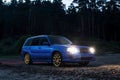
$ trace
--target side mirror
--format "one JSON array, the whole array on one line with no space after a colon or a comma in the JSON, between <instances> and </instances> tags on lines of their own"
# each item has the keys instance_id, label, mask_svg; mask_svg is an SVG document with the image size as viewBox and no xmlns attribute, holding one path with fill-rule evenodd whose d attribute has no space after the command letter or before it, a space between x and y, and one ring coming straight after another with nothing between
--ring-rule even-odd
<instances>
[{"instance_id":1,"label":"side mirror","mask_svg":"<svg viewBox=\"0 0 120 80\"><path fill-rule=\"evenodd\" d=\"M43 42L42 45L50 46L51 45L47 42Z\"/></svg>"}]
</instances>

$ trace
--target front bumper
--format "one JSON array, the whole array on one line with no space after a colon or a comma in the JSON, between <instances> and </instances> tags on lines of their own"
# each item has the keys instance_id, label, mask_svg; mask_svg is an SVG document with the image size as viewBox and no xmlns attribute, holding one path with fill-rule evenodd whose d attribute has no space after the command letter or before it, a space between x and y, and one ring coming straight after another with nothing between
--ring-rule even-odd
<instances>
[{"instance_id":1,"label":"front bumper","mask_svg":"<svg viewBox=\"0 0 120 80\"><path fill-rule=\"evenodd\" d=\"M63 62L86 62L87 61L88 62L97 60L95 59L95 55L90 53L80 53L76 55L69 55L68 53L67 57L63 59Z\"/></svg>"}]
</instances>

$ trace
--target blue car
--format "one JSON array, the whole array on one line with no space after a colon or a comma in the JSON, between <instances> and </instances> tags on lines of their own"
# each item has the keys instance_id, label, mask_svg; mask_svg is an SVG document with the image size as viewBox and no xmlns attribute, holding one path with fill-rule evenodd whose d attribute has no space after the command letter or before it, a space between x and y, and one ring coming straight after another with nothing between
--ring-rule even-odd
<instances>
[{"instance_id":1,"label":"blue car","mask_svg":"<svg viewBox=\"0 0 120 80\"><path fill-rule=\"evenodd\" d=\"M46 62L51 63L55 66L58 67L62 65L62 64L66 62L75 63L79 63L79 64L84 66L88 65L90 61L94 61L95 59L95 54L94 56L95 50L93 47L83 46L73 45L71 41L68 39L62 36L46 35L38 35L40 36L35 36L27 38L24 44L23 43L22 52L22 58L25 64L32 64L34 62Z\"/></svg>"}]
</instances>

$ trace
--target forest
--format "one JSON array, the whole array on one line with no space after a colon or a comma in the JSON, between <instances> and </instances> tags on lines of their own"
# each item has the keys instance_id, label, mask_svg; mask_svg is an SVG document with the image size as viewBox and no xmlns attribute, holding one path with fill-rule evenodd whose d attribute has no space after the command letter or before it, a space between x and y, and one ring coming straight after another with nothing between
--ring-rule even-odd
<instances>
[{"instance_id":1,"label":"forest","mask_svg":"<svg viewBox=\"0 0 120 80\"><path fill-rule=\"evenodd\" d=\"M120 40L120 36L119 38L120 32L120 0L74 0L68 8L68 9L65 8L65 4L62 3L62 0L52 0L54 1L48 0L36 0L32 1L28 0L11 0L11 2L7 3L4 1L0 0L0 38L4 38L6 36L16 36L31 35L50 34L62 35L66 34L69 35L85 37L98 39L103 40L112 41L110 40L118 41Z\"/></svg>"},{"instance_id":2,"label":"forest","mask_svg":"<svg viewBox=\"0 0 120 80\"><path fill-rule=\"evenodd\" d=\"M47 34L54 35L62 35L67 37L75 43L77 44L84 45L89 45L95 47L97 52L102 54L110 52L111 53L119 53L120 51L120 0L73 0L73 1L67 9L65 4L63 4L62 0L15 0L11 0L11 2L7 3L6 1L0 0L0 55L12 55L17 54L21 52L21 48L26 38L30 36Z\"/></svg>"}]
</instances>

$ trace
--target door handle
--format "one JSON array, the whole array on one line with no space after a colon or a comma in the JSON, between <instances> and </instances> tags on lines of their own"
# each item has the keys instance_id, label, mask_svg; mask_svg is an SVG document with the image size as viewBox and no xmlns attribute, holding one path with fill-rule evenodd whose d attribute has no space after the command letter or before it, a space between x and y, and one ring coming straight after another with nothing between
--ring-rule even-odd
<instances>
[{"instance_id":1,"label":"door handle","mask_svg":"<svg viewBox=\"0 0 120 80\"><path fill-rule=\"evenodd\" d=\"M41 47L38 48L41 49Z\"/></svg>"}]
</instances>

